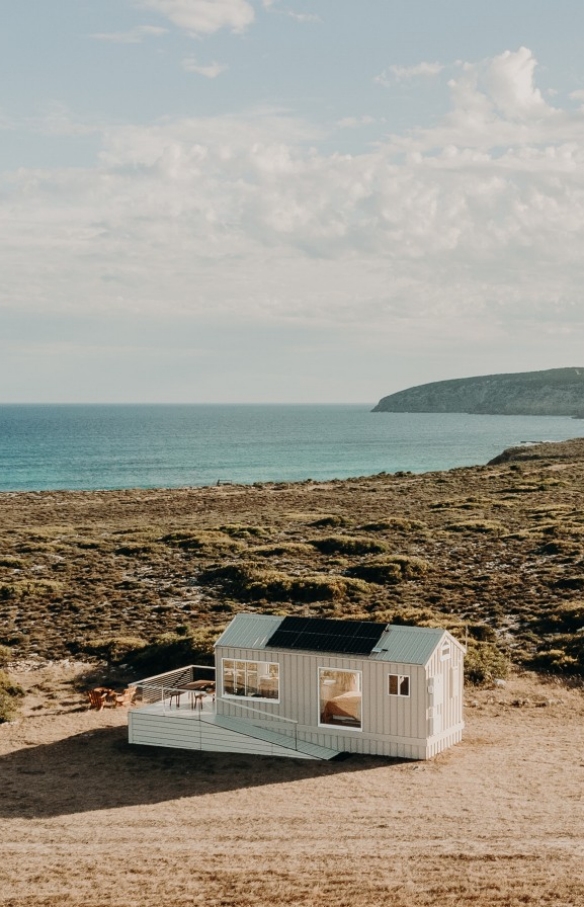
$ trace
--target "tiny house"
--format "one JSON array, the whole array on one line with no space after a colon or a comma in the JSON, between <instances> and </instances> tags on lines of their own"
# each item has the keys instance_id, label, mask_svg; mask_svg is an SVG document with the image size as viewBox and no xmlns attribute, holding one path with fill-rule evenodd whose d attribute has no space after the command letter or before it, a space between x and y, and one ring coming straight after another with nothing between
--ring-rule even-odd
<instances>
[{"instance_id":1,"label":"tiny house","mask_svg":"<svg viewBox=\"0 0 584 907\"><path fill-rule=\"evenodd\" d=\"M447 630L402 626L369 622L247 614L237 614L215 644L215 680L207 683L208 694L202 693L206 681L196 678L204 669L190 666L139 682L142 705L129 713L129 742L204 750L257 753L312 759L330 759L342 752L371 754L412 759L427 759L461 740L463 728L463 672L464 648Z\"/></svg>"}]
</instances>

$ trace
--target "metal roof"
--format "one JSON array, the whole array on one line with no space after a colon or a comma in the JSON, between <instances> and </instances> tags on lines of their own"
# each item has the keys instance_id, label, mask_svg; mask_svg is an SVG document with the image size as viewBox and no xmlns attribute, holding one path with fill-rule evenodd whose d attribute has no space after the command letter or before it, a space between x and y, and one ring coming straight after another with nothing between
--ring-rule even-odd
<instances>
[{"instance_id":1,"label":"metal roof","mask_svg":"<svg viewBox=\"0 0 584 907\"><path fill-rule=\"evenodd\" d=\"M426 628L396 625L388 625L382 632L370 655L358 656L378 661L425 665L447 631L439 628ZM235 616L215 645L237 648L262 650L268 648L268 642L285 619L281 616L242 613ZM272 646L275 650L280 647Z\"/></svg>"},{"instance_id":2,"label":"metal roof","mask_svg":"<svg viewBox=\"0 0 584 907\"><path fill-rule=\"evenodd\" d=\"M235 616L215 644L217 646L224 646L242 648L264 649L268 640L283 620L283 616L259 615L248 613L243 613Z\"/></svg>"},{"instance_id":3,"label":"metal roof","mask_svg":"<svg viewBox=\"0 0 584 907\"><path fill-rule=\"evenodd\" d=\"M426 663L445 634L446 630L439 628L427 628L397 625L389 625L382 635L371 654L370 658L380 661L422 665Z\"/></svg>"}]
</instances>

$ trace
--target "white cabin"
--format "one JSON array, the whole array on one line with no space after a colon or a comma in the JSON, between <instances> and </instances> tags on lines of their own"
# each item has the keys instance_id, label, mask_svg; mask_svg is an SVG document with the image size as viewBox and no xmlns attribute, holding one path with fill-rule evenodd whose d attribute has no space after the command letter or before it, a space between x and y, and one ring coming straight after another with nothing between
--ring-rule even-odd
<instances>
[{"instance_id":1,"label":"white cabin","mask_svg":"<svg viewBox=\"0 0 584 907\"><path fill-rule=\"evenodd\" d=\"M215 644L215 682L196 665L138 682L142 705L129 713L129 743L169 746L200 750L254 753L313 759L330 759L344 751L420 760L429 758L461 740L463 728L463 674L464 648L449 632L441 629L389 625L370 622L247 614L237 614Z\"/></svg>"}]
</instances>

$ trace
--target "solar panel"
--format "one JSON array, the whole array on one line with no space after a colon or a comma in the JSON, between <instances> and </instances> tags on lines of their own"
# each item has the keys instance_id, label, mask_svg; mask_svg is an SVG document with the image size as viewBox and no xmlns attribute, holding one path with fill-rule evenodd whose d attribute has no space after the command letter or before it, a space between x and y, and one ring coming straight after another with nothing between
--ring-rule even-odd
<instances>
[{"instance_id":1,"label":"solar panel","mask_svg":"<svg viewBox=\"0 0 584 907\"><path fill-rule=\"evenodd\" d=\"M285 617L280 625L267 642L267 647L297 650L363 655L369 655L387 626L385 624L362 621L345 621L321 618Z\"/></svg>"}]
</instances>

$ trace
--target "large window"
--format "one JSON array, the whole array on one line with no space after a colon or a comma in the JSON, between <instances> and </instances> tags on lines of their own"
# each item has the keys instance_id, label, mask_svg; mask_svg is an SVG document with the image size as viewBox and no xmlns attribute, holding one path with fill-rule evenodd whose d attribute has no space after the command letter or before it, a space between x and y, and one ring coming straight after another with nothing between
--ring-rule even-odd
<instances>
[{"instance_id":1,"label":"large window","mask_svg":"<svg viewBox=\"0 0 584 907\"><path fill-rule=\"evenodd\" d=\"M223 695L228 696L269 700L279 700L279 665L275 663L260 662L228 659L223 659Z\"/></svg>"},{"instance_id":2,"label":"large window","mask_svg":"<svg viewBox=\"0 0 584 907\"><path fill-rule=\"evenodd\" d=\"M388 674L388 689L389 695L404 697L409 697L410 693L410 678L408 675Z\"/></svg>"},{"instance_id":3,"label":"large window","mask_svg":"<svg viewBox=\"0 0 584 907\"><path fill-rule=\"evenodd\" d=\"M319 668L319 695L320 721L321 725L361 729L362 725L362 706L361 671L339 670Z\"/></svg>"}]
</instances>

